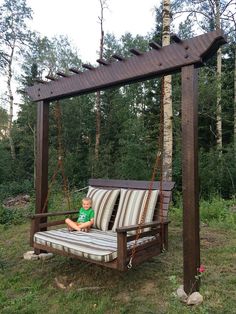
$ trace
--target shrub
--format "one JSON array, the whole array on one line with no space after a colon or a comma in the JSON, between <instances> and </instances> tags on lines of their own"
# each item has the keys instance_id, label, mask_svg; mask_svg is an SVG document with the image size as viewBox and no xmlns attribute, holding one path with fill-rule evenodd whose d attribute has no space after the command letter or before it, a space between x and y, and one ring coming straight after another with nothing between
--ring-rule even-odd
<instances>
[{"instance_id":1,"label":"shrub","mask_svg":"<svg viewBox=\"0 0 236 314\"><path fill-rule=\"evenodd\" d=\"M4 183L0 185L0 200L4 200L6 198L10 196L15 196L19 194L26 193L31 194L33 189L33 185L31 181L29 180L22 180L24 181L20 181L4 182Z\"/></svg>"},{"instance_id":2,"label":"shrub","mask_svg":"<svg viewBox=\"0 0 236 314\"><path fill-rule=\"evenodd\" d=\"M206 200L201 201L200 206L200 213L201 221L205 222L211 225L216 225L214 224L221 225L227 227L236 227L236 213L235 213L229 209L235 204L235 200L223 200L225 199L218 197L220 196L215 196L209 201L204 201Z\"/></svg>"},{"instance_id":3,"label":"shrub","mask_svg":"<svg viewBox=\"0 0 236 314\"><path fill-rule=\"evenodd\" d=\"M216 225L218 226L225 227L236 228L236 212L230 209L235 205L235 199L230 200L226 200L218 196L214 196L211 200L205 201L207 200L200 200L200 220L203 222L208 224L212 226ZM182 218L183 214L182 205L180 198L175 205L171 207L170 212L170 220L178 224L182 222Z\"/></svg>"}]
</instances>

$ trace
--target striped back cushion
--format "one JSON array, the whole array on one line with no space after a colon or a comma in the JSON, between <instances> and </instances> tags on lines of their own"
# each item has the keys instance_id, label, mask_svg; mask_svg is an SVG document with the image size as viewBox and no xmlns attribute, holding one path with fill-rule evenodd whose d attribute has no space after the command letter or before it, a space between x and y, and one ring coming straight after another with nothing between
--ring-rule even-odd
<instances>
[{"instance_id":1,"label":"striped back cushion","mask_svg":"<svg viewBox=\"0 0 236 314\"><path fill-rule=\"evenodd\" d=\"M112 230L115 232L117 227L119 227L138 224L140 222L145 206L148 195L148 190L141 190L121 189L120 199L116 217ZM153 190L151 194L145 218L145 222L151 222L153 219L154 212L157 201L159 190ZM136 232L131 232L134 233Z\"/></svg>"},{"instance_id":2,"label":"striped back cushion","mask_svg":"<svg viewBox=\"0 0 236 314\"><path fill-rule=\"evenodd\" d=\"M95 213L94 226L92 227L99 229L103 231L107 231L108 229L109 222L111 218L112 212L117 199L120 193L120 189L109 189L95 188L90 186L87 195L88 198L89 196L92 200L92 208L94 209Z\"/></svg>"}]
</instances>

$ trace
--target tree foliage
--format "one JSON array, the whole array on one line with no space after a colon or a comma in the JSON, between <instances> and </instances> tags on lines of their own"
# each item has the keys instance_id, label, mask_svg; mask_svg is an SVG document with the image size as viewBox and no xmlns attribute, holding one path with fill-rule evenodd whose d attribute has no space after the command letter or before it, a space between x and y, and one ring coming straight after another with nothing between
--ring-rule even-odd
<instances>
[{"instance_id":1,"label":"tree foliage","mask_svg":"<svg viewBox=\"0 0 236 314\"><path fill-rule=\"evenodd\" d=\"M101 92L101 138L99 152L99 161L95 168L95 158L94 154L96 127L95 100L95 94L90 94L61 101L63 130L62 137L65 159L65 170L70 182L70 188L86 186L88 178L95 176L99 177L150 180L156 153L160 149L157 144L160 130L160 114L161 86L160 79L154 79L139 83L135 83L118 88L113 88ZM216 68L216 58L214 57L206 63L206 66L199 70L199 147L200 189L202 197L208 197L212 194L220 194L225 197L232 197L235 193L236 177L233 144L233 90L234 49L231 41L223 50L222 96L223 142L223 151L220 159L215 148L216 144L215 130L216 108L215 104L216 90L215 72ZM9 192L20 192L16 187L16 183L23 189L29 189L29 182L33 188L34 178L34 167L36 120L36 105L27 98L23 96L18 119L14 122L12 135L16 146L16 162L9 159L9 148L4 139L0 139L0 193L6 195L6 185ZM20 82L21 88L33 83L36 78L44 78L46 74L55 75L56 71L61 70L67 71L72 66L80 67L82 63L77 52L66 37L42 38L37 34L33 34L29 49L24 50L24 60ZM146 52L149 48L148 44L152 39L160 43L161 22L160 17L161 11L157 8L155 32L146 36L137 36L127 33L118 38L108 32L104 39L104 59L118 62L111 58L114 53L120 54L126 57L130 56L130 48L136 48ZM177 190L181 191L181 176L182 172L181 151L181 83L180 74L175 74L172 82L173 102L173 131L174 137L173 180L177 185ZM54 112L55 103L51 103L50 108L50 125L49 134L50 142L49 157L49 174L51 177L57 161L57 130ZM192 20L188 19L179 25L178 33L183 39L195 35L195 28ZM61 177L59 176L56 183L61 184ZM173 10L177 8L176 1L173 5Z\"/></svg>"}]
</instances>

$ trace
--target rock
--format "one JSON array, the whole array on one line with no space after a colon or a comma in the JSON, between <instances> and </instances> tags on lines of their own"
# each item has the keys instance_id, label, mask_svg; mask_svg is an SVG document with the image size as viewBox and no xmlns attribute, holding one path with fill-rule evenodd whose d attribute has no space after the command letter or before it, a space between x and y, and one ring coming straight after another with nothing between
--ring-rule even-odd
<instances>
[{"instance_id":1,"label":"rock","mask_svg":"<svg viewBox=\"0 0 236 314\"><path fill-rule=\"evenodd\" d=\"M39 256L38 255L33 252L35 251L26 251L28 252L24 253L23 258L26 260L38 260L39 258Z\"/></svg>"},{"instance_id":2,"label":"rock","mask_svg":"<svg viewBox=\"0 0 236 314\"><path fill-rule=\"evenodd\" d=\"M3 203L4 207L6 208L23 207L27 205L30 201L30 196L26 194L24 195L19 195L14 197L10 197L4 200Z\"/></svg>"},{"instance_id":3,"label":"rock","mask_svg":"<svg viewBox=\"0 0 236 314\"><path fill-rule=\"evenodd\" d=\"M203 297L199 292L195 292L193 293L188 297L187 301L187 305L198 305L202 303L203 301Z\"/></svg>"},{"instance_id":4,"label":"rock","mask_svg":"<svg viewBox=\"0 0 236 314\"><path fill-rule=\"evenodd\" d=\"M176 292L177 296L182 302L186 302L188 297L183 288L183 285L179 286L179 287Z\"/></svg>"},{"instance_id":5,"label":"rock","mask_svg":"<svg viewBox=\"0 0 236 314\"><path fill-rule=\"evenodd\" d=\"M65 287L64 283L60 282L57 277L56 279L55 277L55 281L58 288L62 289L66 289L66 285Z\"/></svg>"},{"instance_id":6,"label":"rock","mask_svg":"<svg viewBox=\"0 0 236 314\"><path fill-rule=\"evenodd\" d=\"M39 256L39 259L43 260L47 260L52 258L53 257L53 253L41 253L37 256Z\"/></svg>"}]
</instances>

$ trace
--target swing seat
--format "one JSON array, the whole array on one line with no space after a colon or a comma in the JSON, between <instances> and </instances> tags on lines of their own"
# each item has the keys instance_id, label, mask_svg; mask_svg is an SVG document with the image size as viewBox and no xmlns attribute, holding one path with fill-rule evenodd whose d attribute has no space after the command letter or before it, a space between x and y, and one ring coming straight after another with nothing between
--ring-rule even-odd
<instances>
[{"instance_id":1,"label":"swing seat","mask_svg":"<svg viewBox=\"0 0 236 314\"><path fill-rule=\"evenodd\" d=\"M64 224L64 219L57 221L54 220L46 221L47 217L53 217L77 214L78 211L73 211L50 213L37 214L32 216L31 239L31 245L35 248L35 252L46 251L77 258L87 261L123 271L127 270L127 266L132 255L132 249L135 243L135 253L132 264L137 265L144 261L161 253L163 246L168 249L168 209L174 184L173 182L162 182L162 205L160 208L160 182L157 181L153 183L152 190L148 204L144 222L138 240L135 242L137 230L141 228L138 223L144 209L148 193L150 182L146 181L126 180L115 180L89 179L89 189L87 195L93 199L93 207L95 211L95 221L94 226L88 233L76 231L70 232L64 227L59 229L55 227ZM50 227L54 227L52 230L46 230Z\"/></svg>"},{"instance_id":2,"label":"swing seat","mask_svg":"<svg viewBox=\"0 0 236 314\"><path fill-rule=\"evenodd\" d=\"M53 249L59 250L76 256L76 257L89 259L90 261L101 262L111 262L117 258L117 236L115 232L109 231L104 231L92 228L89 233L76 231L70 232L66 227L61 229L53 230L41 232L36 232L34 239L35 243L49 247ZM137 246L142 244L147 243L154 240L154 237L146 237L138 240ZM127 243L127 251L134 245L134 240Z\"/></svg>"}]
</instances>

